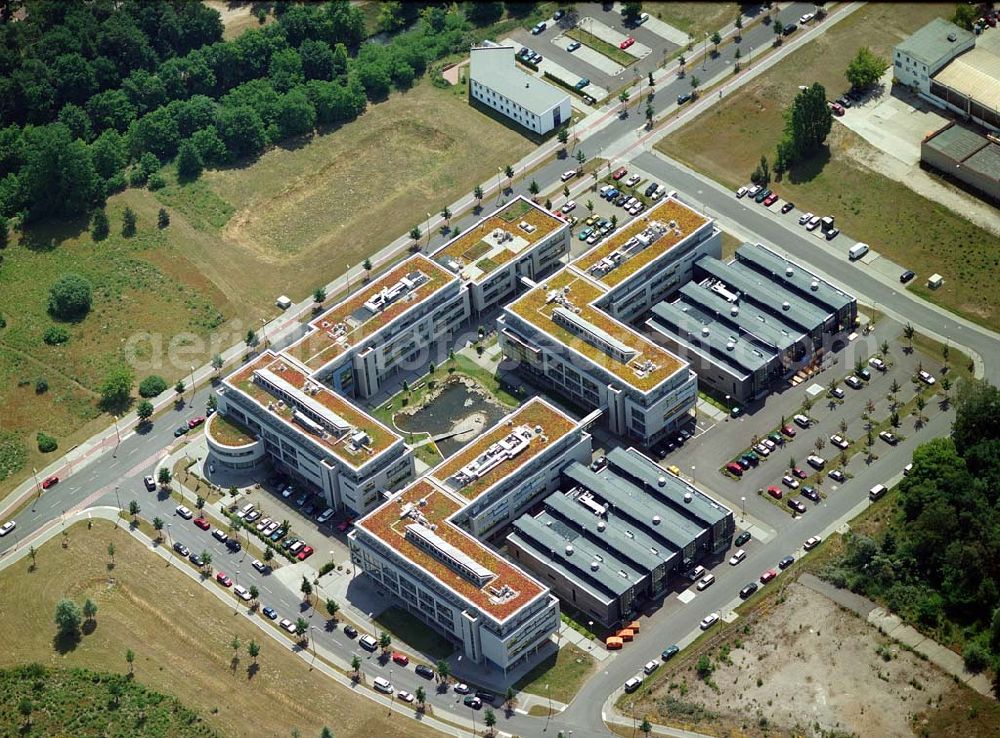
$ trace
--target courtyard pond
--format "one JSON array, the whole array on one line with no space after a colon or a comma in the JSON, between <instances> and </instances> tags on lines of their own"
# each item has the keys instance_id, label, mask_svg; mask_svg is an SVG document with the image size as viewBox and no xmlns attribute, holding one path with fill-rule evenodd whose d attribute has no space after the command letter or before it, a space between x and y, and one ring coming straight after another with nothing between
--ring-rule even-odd
<instances>
[{"instance_id":1,"label":"courtyard pond","mask_svg":"<svg viewBox=\"0 0 1000 738\"><path fill-rule=\"evenodd\" d=\"M489 395L480 385L467 379L455 377L446 382L443 389L431 395L419 406L396 414L393 421L399 429L407 433L428 433L433 437L451 433L435 443L445 458L453 454L488 428L500 421L510 410Z\"/></svg>"}]
</instances>

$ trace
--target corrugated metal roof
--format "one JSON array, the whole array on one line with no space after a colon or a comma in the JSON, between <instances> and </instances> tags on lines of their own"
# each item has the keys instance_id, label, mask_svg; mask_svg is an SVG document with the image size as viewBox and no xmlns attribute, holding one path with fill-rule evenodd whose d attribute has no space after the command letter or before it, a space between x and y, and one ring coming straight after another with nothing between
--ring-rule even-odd
<instances>
[{"instance_id":1,"label":"corrugated metal roof","mask_svg":"<svg viewBox=\"0 0 1000 738\"><path fill-rule=\"evenodd\" d=\"M988 108L1000 111L1000 56L988 48L975 48L953 60L934 76L935 81L969 97Z\"/></svg>"},{"instance_id":2,"label":"corrugated metal roof","mask_svg":"<svg viewBox=\"0 0 1000 738\"><path fill-rule=\"evenodd\" d=\"M957 124L953 124L926 140L925 145L958 162L962 162L989 143L981 134Z\"/></svg>"},{"instance_id":3,"label":"corrugated metal roof","mask_svg":"<svg viewBox=\"0 0 1000 738\"><path fill-rule=\"evenodd\" d=\"M996 182L1000 179L1000 145L990 143L989 145L964 161L962 165L967 168L991 179Z\"/></svg>"}]
</instances>

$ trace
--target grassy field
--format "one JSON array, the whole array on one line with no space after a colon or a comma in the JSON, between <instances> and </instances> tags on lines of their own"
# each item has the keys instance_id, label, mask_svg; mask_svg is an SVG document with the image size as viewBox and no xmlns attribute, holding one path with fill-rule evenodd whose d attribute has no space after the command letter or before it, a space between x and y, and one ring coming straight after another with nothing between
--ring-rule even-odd
<instances>
[{"instance_id":1,"label":"grassy field","mask_svg":"<svg viewBox=\"0 0 1000 738\"><path fill-rule=\"evenodd\" d=\"M515 690L526 692L567 704L571 701L594 668L596 662L591 656L574 645L570 644L560 648L557 654L551 656L538 664L530 671L514 686Z\"/></svg>"},{"instance_id":2,"label":"grassy field","mask_svg":"<svg viewBox=\"0 0 1000 738\"><path fill-rule=\"evenodd\" d=\"M739 5L735 3L705 2L643 2L643 10L653 16L688 34L697 40L701 40L705 32L711 33L734 21L739 13Z\"/></svg>"},{"instance_id":3,"label":"grassy field","mask_svg":"<svg viewBox=\"0 0 1000 738\"><path fill-rule=\"evenodd\" d=\"M173 738L210 738L219 735L206 725L197 714L187 709L174 698L149 690L126 675L100 673L82 669L47 669L34 663L28 666L0 671L0 730L6 737L18 733L32 736L99 735L111 738L130 738L134 736L169 736ZM26 718L20 708L25 699L32 709ZM117 696L112 693L112 684L122 691Z\"/></svg>"},{"instance_id":4,"label":"grassy field","mask_svg":"<svg viewBox=\"0 0 1000 738\"><path fill-rule=\"evenodd\" d=\"M781 182L771 185L781 197L794 201L800 210L835 214L841 230L862 236L876 250L920 275L908 289L992 329L1000 328L1000 282L995 278L998 265L994 238L948 209L871 170L861 163L871 158L874 148L835 122L826 151L790 171ZM782 131L782 112L794 97L800 84L823 83L832 98L848 87L842 72L859 47L867 46L888 59L892 46L936 16L951 16L954 5L916 4L901 14L895 6L870 4L857 11L750 83L740 95L725 99L691 124L661 141L657 148L733 188L745 182L762 154L771 158ZM946 281L938 291L929 291L924 285L928 274L940 272Z\"/></svg>"},{"instance_id":5,"label":"grassy field","mask_svg":"<svg viewBox=\"0 0 1000 738\"><path fill-rule=\"evenodd\" d=\"M390 716L310 668L284 646L280 646L182 574L105 521L95 521L91 531L81 524L70 529L68 550L52 542L38 549L36 568L31 572L27 559L0 573L0 591L5 593L0 611L0 666L7 667L34 661L53 668L80 667L121 674L127 672L126 649L135 652L135 680L151 689L173 695L202 716L207 726L225 736L288 735L294 728L306 736L318 736L323 726L330 726L338 738L365 738L371 735L426 738L439 734L399 715ZM73 648L56 651L51 617L57 601L64 596L81 603L87 596L97 603L96 627ZM229 645L235 634L244 645L254 638L262 647L255 671L244 646L236 663ZM108 570L107 543L113 540L116 546L115 568Z\"/></svg>"},{"instance_id":6,"label":"grassy field","mask_svg":"<svg viewBox=\"0 0 1000 738\"><path fill-rule=\"evenodd\" d=\"M392 636L401 640L406 644L436 660L447 658L454 650L454 646L445 638L408 612L396 607L391 607L375 617L375 622L384 630Z\"/></svg>"}]
</instances>

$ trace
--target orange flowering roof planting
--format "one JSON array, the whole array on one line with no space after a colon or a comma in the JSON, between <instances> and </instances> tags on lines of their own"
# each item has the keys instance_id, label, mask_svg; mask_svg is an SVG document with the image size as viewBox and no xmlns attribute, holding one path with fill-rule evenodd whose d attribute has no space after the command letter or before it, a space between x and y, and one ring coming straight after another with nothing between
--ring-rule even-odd
<instances>
[{"instance_id":1,"label":"orange flowering roof planting","mask_svg":"<svg viewBox=\"0 0 1000 738\"><path fill-rule=\"evenodd\" d=\"M391 500L356 523L357 527L374 536L480 609L501 621L513 614L545 591L543 587L490 549L448 521L463 505L425 477L416 481ZM469 568L482 575L485 581L481 586L444 561L461 558ZM423 542L423 534L436 543L441 554L435 556ZM416 528L408 534L408 528Z\"/></svg>"},{"instance_id":2,"label":"orange flowering roof planting","mask_svg":"<svg viewBox=\"0 0 1000 738\"><path fill-rule=\"evenodd\" d=\"M387 325L406 311L414 307L457 278L425 256L416 254L403 261L309 323L310 333L285 351L315 372L348 349ZM401 297L376 310L366 307L367 302L374 300L415 275L422 275L418 286L400 293Z\"/></svg>"},{"instance_id":3,"label":"orange flowering roof planting","mask_svg":"<svg viewBox=\"0 0 1000 738\"><path fill-rule=\"evenodd\" d=\"M624 382L643 392L649 392L685 365L675 356L592 305L604 294L594 283L569 268L565 268L526 293L506 308L562 344L580 353ZM589 329L597 329L605 337L631 353L628 357L617 355L596 345L593 339L584 336L584 331L573 333L566 326L566 320L558 322L554 317L557 308L562 308L562 315L578 321Z\"/></svg>"},{"instance_id":4,"label":"orange flowering roof planting","mask_svg":"<svg viewBox=\"0 0 1000 738\"><path fill-rule=\"evenodd\" d=\"M674 223L677 229L669 229L648 247L643 249L602 277L593 277L608 287L614 287L669 250L709 221L706 217L676 200L670 198L637 217L621 229L573 262L573 266L586 273L599 262L613 254L631 238L642 232L655 222L666 224Z\"/></svg>"},{"instance_id":5,"label":"orange flowering roof planting","mask_svg":"<svg viewBox=\"0 0 1000 738\"><path fill-rule=\"evenodd\" d=\"M476 282L486 279L497 270L519 255L522 251L545 238L566 223L524 197L519 197L487 217L440 248L433 256L437 262L447 267L452 262L458 263L468 278ZM512 234L515 238L503 243L497 243L486 239L499 230ZM527 230L521 224L528 224Z\"/></svg>"},{"instance_id":6,"label":"orange flowering roof planting","mask_svg":"<svg viewBox=\"0 0 1000 738\"><path fill-rule=\"evenodd\" d=\"M226 384L250 397L271 413L327 449L340 459L358 469L400 440L399 436L372 417L324 386L312 380L288 359L268 351L232 374L225 380ZM281 387L268 385L268 380L254 381L254 373L263 370L293 390L294 396L284 396ZM309 414L317 415L329 421L329 426L339 426L338 432L324 426L325 436L317 431L319 426ZM364 441L356 444L354 437L360 431L368 436Z\"/></svg>"},{"instance_id":7,"label":"orange flowering roof planting","mask_svg":"<svg viewBox=\"0 0 1000 738\"><path fill-rule=\"evenodd\" d=\"M456 492L471 501L554 444L575 428L575 421L546 402L536 397L512 414L507 416L498 424L433 470L431 474L441 485ZM479 460L490 450L499 452L495 465L487 461L483 474L463 483L453 478L470 464ZM512 456L507 456L498 448L490 448L510 438L512 434L518 436L516 450Z\"/></svg>"}]
</instances>

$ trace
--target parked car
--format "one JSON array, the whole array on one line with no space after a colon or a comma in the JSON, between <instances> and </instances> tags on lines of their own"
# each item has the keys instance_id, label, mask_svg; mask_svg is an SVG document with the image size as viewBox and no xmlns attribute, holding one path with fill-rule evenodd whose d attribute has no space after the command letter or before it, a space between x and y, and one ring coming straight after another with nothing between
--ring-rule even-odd
<instances>
[{"instance_id":1,"label":"parked car","mask_svg":"<svg viewBox=\"0 0 1000 738\"><path fill-rule=\"evenodd\" d=\"M850 441L843 437L838 434L834 434L830 436L830 440L833 445L841 449L845 449L849 447Z\"/></svg>"},{"instance_id":2,"label":"parked car","mask_svg":"<svg viewBox=\"0 0 1000 738\"><path fill-rule=\"evenodd\" d=\"M912 280L915 276L914 272L910 270L906 270L900 275L899 280L901 283L905 284Z\"/></svg>"},{"instance_id":3,"label":"parked car","mask_svg":"<svg viewBox=\"0 0 1000 738\"><path fill-rule=\"evenodd\" d=\"M620 167L614 171L612 175L612 179L616 181L620 180L627 175L628 171L626 167Z\"/></svg>"},{"instance_id":4,"label":"parked car","mask_svg":"<svg viewBox=\"0 0 1000 738\"><path fill-rule=\"evenodd\" d=\"M149 475L144 477L144 485L147 491L155 491L156 487L156 483L153 477Z\"/></svg>"},{"instance_id":5,"label":"parked car","mask_svg":"<svg viewBox=\"0 0 1000 738\"><path fill-rule=\"evenodd\" d=\"M277 619L278 615L277 611L272 607L266 606L261 611L264 616L272 620Z\"/></svg>"},{"instance_id":6,"label":"parked car","mask_svg":"<svg viewBox=\"0 0 1000 738\"><path fill-rule=\"evenodd\" d=\"M641 178L638 174L634 174L629 176L625 183L626 186L633 187L640 182Z\"/></svg>"},{"instance_id":7,"label":"parked car","mask_svg":"<svg viewBox=\"0 0 1000 738\"><path fill-rule=\"evenodd\" d=\"M575 209L577 205L574 200L569 200L565 203L564 203L561 209L563 213L568 213Z\"/></svg>"},{"instance_id":8,"label":"parked car","mask_svg":"<svg viewBox=\"0 0 1000 738\"><path fill-rule=\"evenodd\" d=\"M742 546L749 542L752 538L751 532L747 531L742 531L734 540L734 545L738 547Z\"/></svg>"},{"instance_id":9,"label":"parked car","mask_svg":"<svg viewBox=\"0 0 1000 738\"><path fill-rule=\"evenodd\" d=\"M766 569L762 574L759 579L762 584L766 584L773 580L777 576L777 572L773 569ZM779 568L781 565L779 562Z\"/></svg>"},{"instance_id":10,"label":"parked car","mask_svg":"<svg viewBox=\"0 0 1000 738\"><path fill-rule=\"evenodd\" d=\"M198 527L203 530L208 530L211 528L211 524L203 517L198 517L193 520L193 523Z\"/></svg>"},{"instance_id":11,"label":"parked car","mask_svg":"<svg viewBox=\"0 0 1000 738\"><path fill-rule=\"evenodd\" d=\"M796 512L803 515L806 511L806 506L799 499L793 498L789 498L786 503L788 507L792 509Z\"/></svg>"},{"instance_id":12,"label":"parked car","mask_svg":"<svg viewBox=\"0 0 1000 738\"><path fill-rule=\"evenodd\" d=\"M661 658L663 661L667 661L674 657L680 650L679 646L675 645L671 645L661 653Z\"/></svg>"},{"instance_id":13,"label":"parked car","mask_svg":"<svg viewBox=\"0 0 1000 738\"><path fill-rule=\"evenodd\" d=\"M219 583L226 587L232 586L232 581L230 577L220 570L216 575L216 578Z\"/></svg>"},{"instance_id":14,"label":"parked car","mask_svg":"<svg viewBox=\"0 0 1000 738\"><path fill-rule=\"evenodd\" d=\"M772 485L767 488L767 493L773 498L779 500L783 498L783 491L778 487Z\"/></svg>"},{"instance_id":15,"label":"parked car","mask_svg":"<svg viewBox=\"0 0 1000 738\"><path fill-rule=\"evenodd\" d=\"M261 573L267 573L269 567L258 559L253 559L252 563L252 567L256 570Z\"/></svg>"},{"instance_id":16,"label":"parked car","mask_svg":"<svg viewBox=\"0 0 1000 738\"><path fill-rule=\"evenodd\" d=\"M624 684L624 691L627 693L631 693L636 691L642 685L643 681L642 677L635 676L628 679Z\"/></svg>"},{"instance_id":17,"label":"parked car","mask_svg":"<svg viewBox=\"0 0 1000 738\"><path fill-rule=\"evenodd\" d=\"M357 637L358 633L357 629L353 626L349 624L345 624L343 628L343 632L347 637L352 639Z\"/></svg>"},{"instance_id":18,"label":"parked car","mask_svg":"<svg viewBox=\"0 0 1000 738\"><path fill-rule=\"evenodd\" d=\"M757 443L753 448L754 451L760 455L766 457L770 455L771 451L767 446L762 443Z\"/></svg>"},{"instance_id":19,"label":"parked car","mask_svg":"<svg viewBox=\"0 0 1000 738\"><path fill-rule=\"evenodd\" d=\"M921 369L918 373L918 379L925 384L929 385L934 385L936 381L933 375Z\"/></svg>"},{"instance_id":20,"label":"parked car","mask_svg":"<svg viewBox=\"0 0 1000 738\"><path fill-rule=\"evenodd\" d=\"M742 477L744 470L740 463L734 461L726 464L726 470L738 477Z\"/></svg>"},{"instance_id":21,"label":"parked car","mask_svg":"<svg viewBox=\"0 0 1000 738\"><path fill-rule=\"evenodd\" d=\"M337 532L345 532L349 530L353 522L353 518L350 517L341 522L336 526Z\"/></svg>"},{"instance_id":22,"label":"parked car","mask_svg":"<svg viewBox=\"0 0 1000 738\"><path fill-rule=\"evenodd\" d=\"M814 502L820 502L820 496L813 486L804 486L800 492L801 495Z\"/></svg>"},{"instance_id":23,"label":"parked car","mask_svg":"<svg viewBox=\"0 0 1000 738\"><path fill-rule=\"evenodd\" d=\"M735 194L738 199L743 198L747 194L748 190L747 186L742 186L737 189Z\"/></svg>"},{"instance_id":24,"label":"parked car","mask_svg":"<svg viewBox=\"0 0 1000 738\"><path fill-rule=\"evenodd\" d=\"M755 198L756 196L763 188L762 186L754 184L749 188L747 192L747 196L751 198Z\"/></svg>"},{"instance_id":25,"label":"parked car","mask_svg":"<svg viewBox=\"0 0 1000 738\"><path fill-rule=\"evenodd\" d=\"M834 397L838 399L842 399L845 397L845 393L842 388L838 387L830 388L829 394Z\"/></svg>"},{"instance_id":26,"label":"parked car","mask_svg":"<svg viewBox=\"0 0 1000 738\"><path fill-rule=\"evenodd\" d=\"M763 204L767 207L769 207L775 203L779 199L777 193L772 193L763 200Z\"/></svg>"},{"instance_id":27,"label":"parked car","mask_svg":"<svg viewBox=\"0 0 1000 738\"><path fill-rule=\"evenodd\" d=\"M577 170L568 170L563 173L560 177L561 181L565 182L573 178L577 175Z\"/></svg>"},{"instance_id":28,"label":"parked car","mask_svg":"<svg viewBox=\"0 0 1000 738\"><path fill-rule=\"evenodd\" d=\"M839 228L834 227L825 232L825 236L828 241L832 240L838 236L840 232Z\"/></svg>"},{"instance_id":29,"label":"parked car","mask_svg":"<svg viewBox=\"0 0 1000 738\"><path fill-rule=\"evenodd\" d=\"M188 520L192 519L193 515L192 511L184 505L180 505L175 509L175 513L180 517L184 519Z\"/></svg>"},{"instance_id":30,"label":"parked car","mask_svg":"<svg viewBox=\"0 0 1000 738\"><path fill-rule=\"evenodd\" d=\"M623 50L629 48L635 43L635 39L630 36L620 42L619 48Z\"/></svg>"},{"instance_id":31,"label":"parked car","mask_svg":"<svg viewBox=\"0 0 1000 738\"><path fill-rule=\"evenodd\" d=\"M788 437L793 438L797 435L797 432L793 426L787 424L782 427L781 432Z\"/></svg>"},{"instance_id":32,"label":"parked car","mask_svg":"<svg viewBox=\"0 0 1000 738\"><path fill-rule=\"evenodd\" d=\"M569 52L573 52L581 47L581 43L577 41L572 41L567 45L566 50Z\"/></svg>"},{"instance_id":33,"label":"parked car","mask_svg":"<svg viewBox=\"0 0 1000 738\"><path fill-rule=\"evenodd\" d=\"M709 573L703 576L697 583L697 588L699 591L703 591L709 587L715 582L715 578L713 574Z\"/></svg>"},{"instance_id":34,"label":"parked car","mask_svg":"<svg viewBox=\"0 0 1000 738\"><path fill-rule=\"evenodd\" d=\"M228 538L225 543L226 546L229 551L234 553L238 552L242 550L242 546L240 541L234 538Z\"/></svg>"},{"instance_id":35,"label":"parked car","mask_svg":"<svg viewBox=\"0 0 1000 738\"><path fill-rule=\"evenodd\" d=\"M53 475L44 479L41 485L42 489L48 489L55 485L59 483L59 476Z\"/></svg>"},{"instance_id":36,"label":"parked car","mask_svg":"<svg viewBox=\"0 0 1000 738\"><path fill-rule=\"evenodd\" d=\"M406 667L409 663L409 659L407 655L403 653L399 652L392 652L391 657L392 661L397 664Z\"/></svg>"},{"instance_id":37,"label":"parked car","mask_svg":"<svg viewBox=\"0 0 1000 738\"><path fill-rule=\"evenodd\" d=\"M303 561L310 557L314 552L314 548L308 545L304 545L299 551L296 556L297 560Z\"/></svg>"},{"instance_id":38,"label":"parked car","mask_svg":"<svg viewBox=\"0 0 1000 738\"><path fill-rule=\"evenodd\" d=\"M651 660L646 663L643 668L644 674L649 675L655 672L660 666L660 662L655 660Z\"/></svg>"},{"instance_id":39,"label":"parked car","mask_svg":"<svg viewBox=\"0 0 1000 738\"><path fill-rule=\"evenodd\" d=\"M822 539L817 536L810 537L804 542L803 547L806 551L809 551L816 547L821 541Z\"/></svg>"},{"instance_id":40,"label":"parked car","mask_svg":"<svg viewBox=\"0 0 1000 738\"><path fill-rule=\"evenodd\" d=\"M752 582L743 587L739 592L740 598L746 600L755 593L758 589L758 583Z\"/></svg>"},{"instance_id":41,"label":"parked car","mask_svg":"<svg viewBox=\"0 0 1000 738\"><path fill-rule=\"evenodd\" d=\"M872 376L871 371L866 367L864 367L855 373L859 378L865 381L870 381Z\"/></svg>"},{"instance_id":42,"label":"parked car","mask_svg":"<svg viewBox=\"0 0 1000 738\"><path fill-rule=\"evenodd\" d=\"M806 416L801 414L796 414L793 418L794 423L803 428L809 428L811 423L810 419Z\"/></svg>"},{"instance_id":43,"label":"parked car","mask_svg":"<svg viewBox=\"0 0 1000 738\"><path fill-rule=\"evenodd\" d=\"M890 431L884 430L879 433L879 437L886 442L891 445L895 446L898 442L898 438Z\"/></svg>"},{"instance_id":44,"label":"parked car","mask_svg":"<svg viewBox=\"0 0 1000 738\"><path fill-rule=\"evenodd\" d=\"M807 458L807 463L814 468L818 470L822 470L824 468L826 463L825 459L815 454L810 454Z\"/></svg>"},{"instance_id":45,"label":"parked car","mask_svg":"<svg viewBox=\"0 0 1000 738\"><path fill-rule=\"evenodd\" d=\"M418 664L415 668L416 674L426 679L433 679L435 676L435 671L429 666L425 664Z\"/></svg>"},{"instance_id":46,"label":"parked car","mask_svg":"<svg viewBox=\"0 0 1000 738\"><path fill-rule=\"evenodd\" d=\"M250 601L252 597L248 589L242 585L238 585L232 589L234 594L242 600L245 601Z\"/></svg>"},{"instance_id":47,"label":"parked car","mask_svg":"<svg viewBox=\"0 0 1000 738\"><path fill-rule=\"evenodd\" d=\"M224 543L228 540L228 536L225 531L224 531L216 527L212 532L212 537L220 542Z\"/></svg>"},{"instance_id":48,"label":"parked car","mask_svg":"<svg viewBox=\"0 0 1000 738\"><path fill-rule=\"evenodd\" d=\"M335 510L331 508L326 508L317 518L317 522L321 524L325 523L335 514Z\"/></svg>"},{"instance_id":49,"label":"parked car","mask_svg":"<svg viewBox=\"0 0 1000 738\"><path fill-rule=\"evenodd\" d=\"M205 422L206 418L203 416L198 416L188 420L188 426L190 430L196 427Z\"/></svg>"},{"instance_id":50,"label":"parked car","mask_svg":"<svg viewBox=\"0 0 1000 738\"><path fill-rule=\"evenodd\" d=\"M806 225L806 229L809 231L813 231L820 225L821 219L819 216L813 216Z\"/></svg>"},{"instance_id":51,"label":"parked car","mask_svg":"<svg viewBox=\"0 0 1000 738\"><path fill-rule=\"evenodd\" d=\"M845 110L843 106L836 102L829 104L834 115L838 116L842 116L845 114Z\"/></svg>"},{"instance_id":52,"label":"parked car","mask_svg":"<svg viewBox=\"0 0 1000 738\"><path fill-rule=\"evenodd\" d=\"M173 550L181 556L187 558L190 554L190 550L182 543L178 541L173 543Z\"/></svg>"},{"instance_id":53,"label":"parked car","mask_svg":"<svg viewBox=\"0 0 1000 738\"><path fill-rule=\"evenodd\" d=\"M794 476L800 479L805 479L808 477L808 473L804 470L799 467L793 467L791 471Z\"/></svg>"},{"instance_id":54,"label":"parked car","mask_svg":"<svg viewBox=\"0 0 1000 738\"><path fill-rule=\"evenodd\" d=\"M358 642L362 648L370 652L374 652L378 647L378 642L374 637L366 633L365 635L361 636Z\"/></svg>"},{"instance_id":55,"label":"parked car","mask_svg":"<svg viewBox=\"0 0 1000 738\"><path fill-rule=\"evenodd\" d=\"M175 429L174 434L175 437L179 437L188 433L191 429L186 425L181 425Z\"/></svg>"},{"instance_id":56,"label":"parked car","mask_svg":"<svg viewBox=\"0 0 1000 738\"><path fill-rule=\"evenodd\" d=\"M785 474L782 478L782 483L791 489L797 489L800 485L799 481L789 474Z\"/></svg>"},{"instance_id":57,"label":"parked car","mask_svg":"<svg viewBox=\"0 0 1000 738\"><path fill-rule=\"evenodd\" d=\"M798 221L799 225L805 225L811 221L814 216L810 211L800 216Z\"/></svg>"},{"instance_id":58,"label":"parked car","mask_svg":"<svg viewBox=\"0 0 1000 738\"><path fill-rule=\"evenodd\" d=\"M471 691L470 687L465 683L459 682L454 685L453 690L456 694L469 694Z\"/></svg>"},{"instance_id":59,"label":"parked car","mask_svg":"<svg viewBox=\"0 0 1000 738\"><path fill-rule=\"evenodd\" d=\"M542 33L546 30L547 26L547 22L541 22L532 27L531 32L534 35L538 35Z\"/></svg>"},{"instance_id":60,"label":"parked car","mask_svg":"<svg viewBox=\"0 0 1000 738\"><path fill-rule=\"evenodd\" d=\"M838 482L843 483L846 479L846 475L839 469L833 469L827 474L830 478Z\"/></svg>"},{"instance_id":61,"label":"parked car","mask_svg":"<svg viewBox=\"0 0 1000 738\"><path fill-rule=\"evenodd\" d=\"M794 203L790 202L786 202L781 208L780 212L784 215L794 209Z\"/></svg>"},{"instance_id":62,"label":"parked car","mask_svg":"<svg viewBox=\"0 0 1000 738\"><path fill-rule=\"evenodd\" d=\"M861 389L863 386L863 382L857 377L853 375L845 376L844 383L853 389Z\"/></svg>"},{"instance_id":63,"label":"parked car","mask_svg":"<svg viewBox=\"0 0 1000 738\"><path fill-rule=\"evenodd\" d=\"M677 99L677 104L682 105L687 102L693 99L692 93L688 92L678 94Z\"/></svg>"},{"instance_id":64,"label":"parked car","mask_svg":"<svg viewBox=\"0 0 1000 738\"><path fill-rule=\"evenodd\" d=\"M728 563L732 566L736 566L742 562L746 557L746 551L743 549L739 549L731 556Z\"/></svg>"},{"instance_id":65,"label":"parked car","mask_svg":"<svg viewBox=\"0 0 1000 738\"><path fill-rule=\"evenodd\" d=\"M763 203L764 200L772 194L772 191L769 189L764 189L756 195L754 199L756 203Z\"/></svg>"},{"instance_id":66,"label":"parked car","mask_svg":"<svg viewBox=\"0 0 1000 738\"><path fill-rule=\"evenodd\" d=\"M707 630L718 622L720 618L719 614L716 611L703 618L699 626L702 631Z\"/></svg>"},{"instance_id":67,"label":"parked car","mask_svg":"<svg viewBox=\"0 0 1000 738\"><path fill-rule=\"evenodd\" d=\"M778 563L778 567L782 570L786 569L792 565L795 561L794 556L788 555L781 559ZM767 570L770 572L776 575L772 570Z\"/></svg>"}]
</instances>

